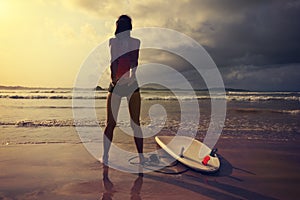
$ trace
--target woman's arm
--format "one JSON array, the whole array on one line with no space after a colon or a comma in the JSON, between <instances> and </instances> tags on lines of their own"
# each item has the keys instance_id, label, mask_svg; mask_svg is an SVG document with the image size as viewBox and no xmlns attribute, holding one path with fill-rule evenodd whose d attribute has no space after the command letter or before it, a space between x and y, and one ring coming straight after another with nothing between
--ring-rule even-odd
<instances>
[{"instance_id":1,"label":"woman's arm","mask_svg":"<svg viewBox=\"0 0 300 200\"><path fill-rule=\"evenodd\" d=\"M131 69L130 78L134 78L135 79L136 70L138 65L139 51L140 45L140 41L137 39L135 39L134 42L134 49L136 49L132 51L130 56L131 58Z\"/></svg>"},{"instance_id":2,"label":"woman's arm","mask_svg":"<svg viewBox=\"0 0 300 200\"><path fill-rule=\"evenodd\" d=\"M110 71L111 69L111 80L113 84L115 84L117 80L116 81L116 76L118 64L117 57L118 57L117 52L116 46L113 41L114 39L115 38L111 38L109 41L110 50L111 58Z\"/></svg>"},{"instance_id":3,"label":"woman's arm","mask_svg":"<svg viewBox=\"0 0 300 200\"><path fill-rule=\"evenodd\" d=\"M111 74L111 81L114 85L117 81L116 79L117 65L117 60L116 60L112 62L110 66Z\"/></svg>"}]
</instances>

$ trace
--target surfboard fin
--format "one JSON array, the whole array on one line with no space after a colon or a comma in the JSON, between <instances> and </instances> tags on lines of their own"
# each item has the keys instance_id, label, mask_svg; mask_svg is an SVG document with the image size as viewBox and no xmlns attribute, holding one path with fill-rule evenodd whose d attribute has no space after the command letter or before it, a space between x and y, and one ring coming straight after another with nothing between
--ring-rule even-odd
<instances>
[{"instance_id":1,"label":"surfboard fin","mask_svg":"<svg viewBox=\"0 0 300 200\"><path fill-rule=\"evenodd\" d=\"M219 150L216 148L212 149L212 150L210 154L210 156L215 157L216 156L216 152Z\"/></svg>"},{"instance_id":2,"label":"surfboard fin","mask_svg":"<svg viewBox=\"0 0 300 200\"><path fill-rule=\"evenodd\" d=\"M184 157L183 152L184 154L184 146L183 148L182 146L181 151L179 155L182 159Z\"/></svg>"}]
</instances>

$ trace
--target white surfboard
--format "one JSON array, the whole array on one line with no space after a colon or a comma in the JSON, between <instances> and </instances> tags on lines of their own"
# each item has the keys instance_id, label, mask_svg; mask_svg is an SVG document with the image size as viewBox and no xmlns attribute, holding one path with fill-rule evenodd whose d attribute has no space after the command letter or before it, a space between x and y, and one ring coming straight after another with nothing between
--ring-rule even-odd
<instances>
[{"instance_id":1,"label":"white surfboard","mask_svg":"<svg viewBox=\"0 0 300 200\"><path fill-rule=\"evenodd\" d=\"M213 156L208 155L211 153L211 149L201 142L193 138L184 136L156 136L155 139L158 145L174 158L183 164L197 171L209 173L217 172L220 167L220 162L218 157L215 153ZM201 163L205 157L210 160L205 164ZM209 156L209 158L206 157Z\"/></svg>"}]
</instances>

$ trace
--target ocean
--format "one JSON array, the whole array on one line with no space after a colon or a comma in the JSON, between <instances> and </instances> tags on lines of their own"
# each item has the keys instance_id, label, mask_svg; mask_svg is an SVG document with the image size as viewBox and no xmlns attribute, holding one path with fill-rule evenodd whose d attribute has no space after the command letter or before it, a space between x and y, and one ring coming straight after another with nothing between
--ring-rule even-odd
<instances>
[{"instance_id":1,"label":"ocean","mask_svg":"<svg viewBox=\"0 0 300 200\"><path fill-rule=\"evenodd\" d=\"M97 126L104 127L106 118L106 91L95 91L95 106L86 107L86 103L92 99L87 96L85 91L82 91L81 95L76 97L80 103L72 107L72 89L45 89L27 88L25 89L4 89L0 90L0 145L36 144L69 143L76 144L81 142L76 132L75 126ZM285 141L296 140L300 132L300 92L267 92L227 91L226 96L227 108L225 124L222 132L221 137L225 138L240 138L252 140L259 140L276 141L281 140ZM193 108L185 107L185 110L181 110L178 99L169 91L141 90L142 104L141 125L146 126L154 131L161 130L175 134L181 125L188 131L196 126L198 139L202 139L205 135L210 121L211 109L211 100L209 94L204 91L198 91L195 96L184 95L184 90L179 100L188 103L192 100L197 100L199 104L199 108L201 115L198 123L191 119L188 124L180 124L180 117L183 113L188 117L193 117ZM73 116L73 109L84 111L86 110L95 109L97 117L96 121L88 117L75 120ZM160 120L160 116L149 116L149 110L152 105L160 105L165 109L167 120ZM125 114L120 114L118 122L118 126L129 127L129 121ZM122 100L121 108L127 108L126 99ZM153 123L157 118L157 123Z\"/></svg>"}]
</instances>

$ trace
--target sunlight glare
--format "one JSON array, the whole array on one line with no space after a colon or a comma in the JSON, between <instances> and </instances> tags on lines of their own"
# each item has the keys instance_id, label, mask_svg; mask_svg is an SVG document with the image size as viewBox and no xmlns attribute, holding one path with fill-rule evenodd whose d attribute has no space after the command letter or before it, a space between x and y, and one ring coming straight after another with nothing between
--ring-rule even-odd
<instances>
[{"instance_id":1,"label":"sunlight glare","mask_svg":"<svg viewBox=\"0 0 300 200\"><path fill-rule=\"evenodd\" d=\"M8 16L9 12L9 1L7 0L0 0L0 18L3 18Z\"/></svg>"}]
</instances>

